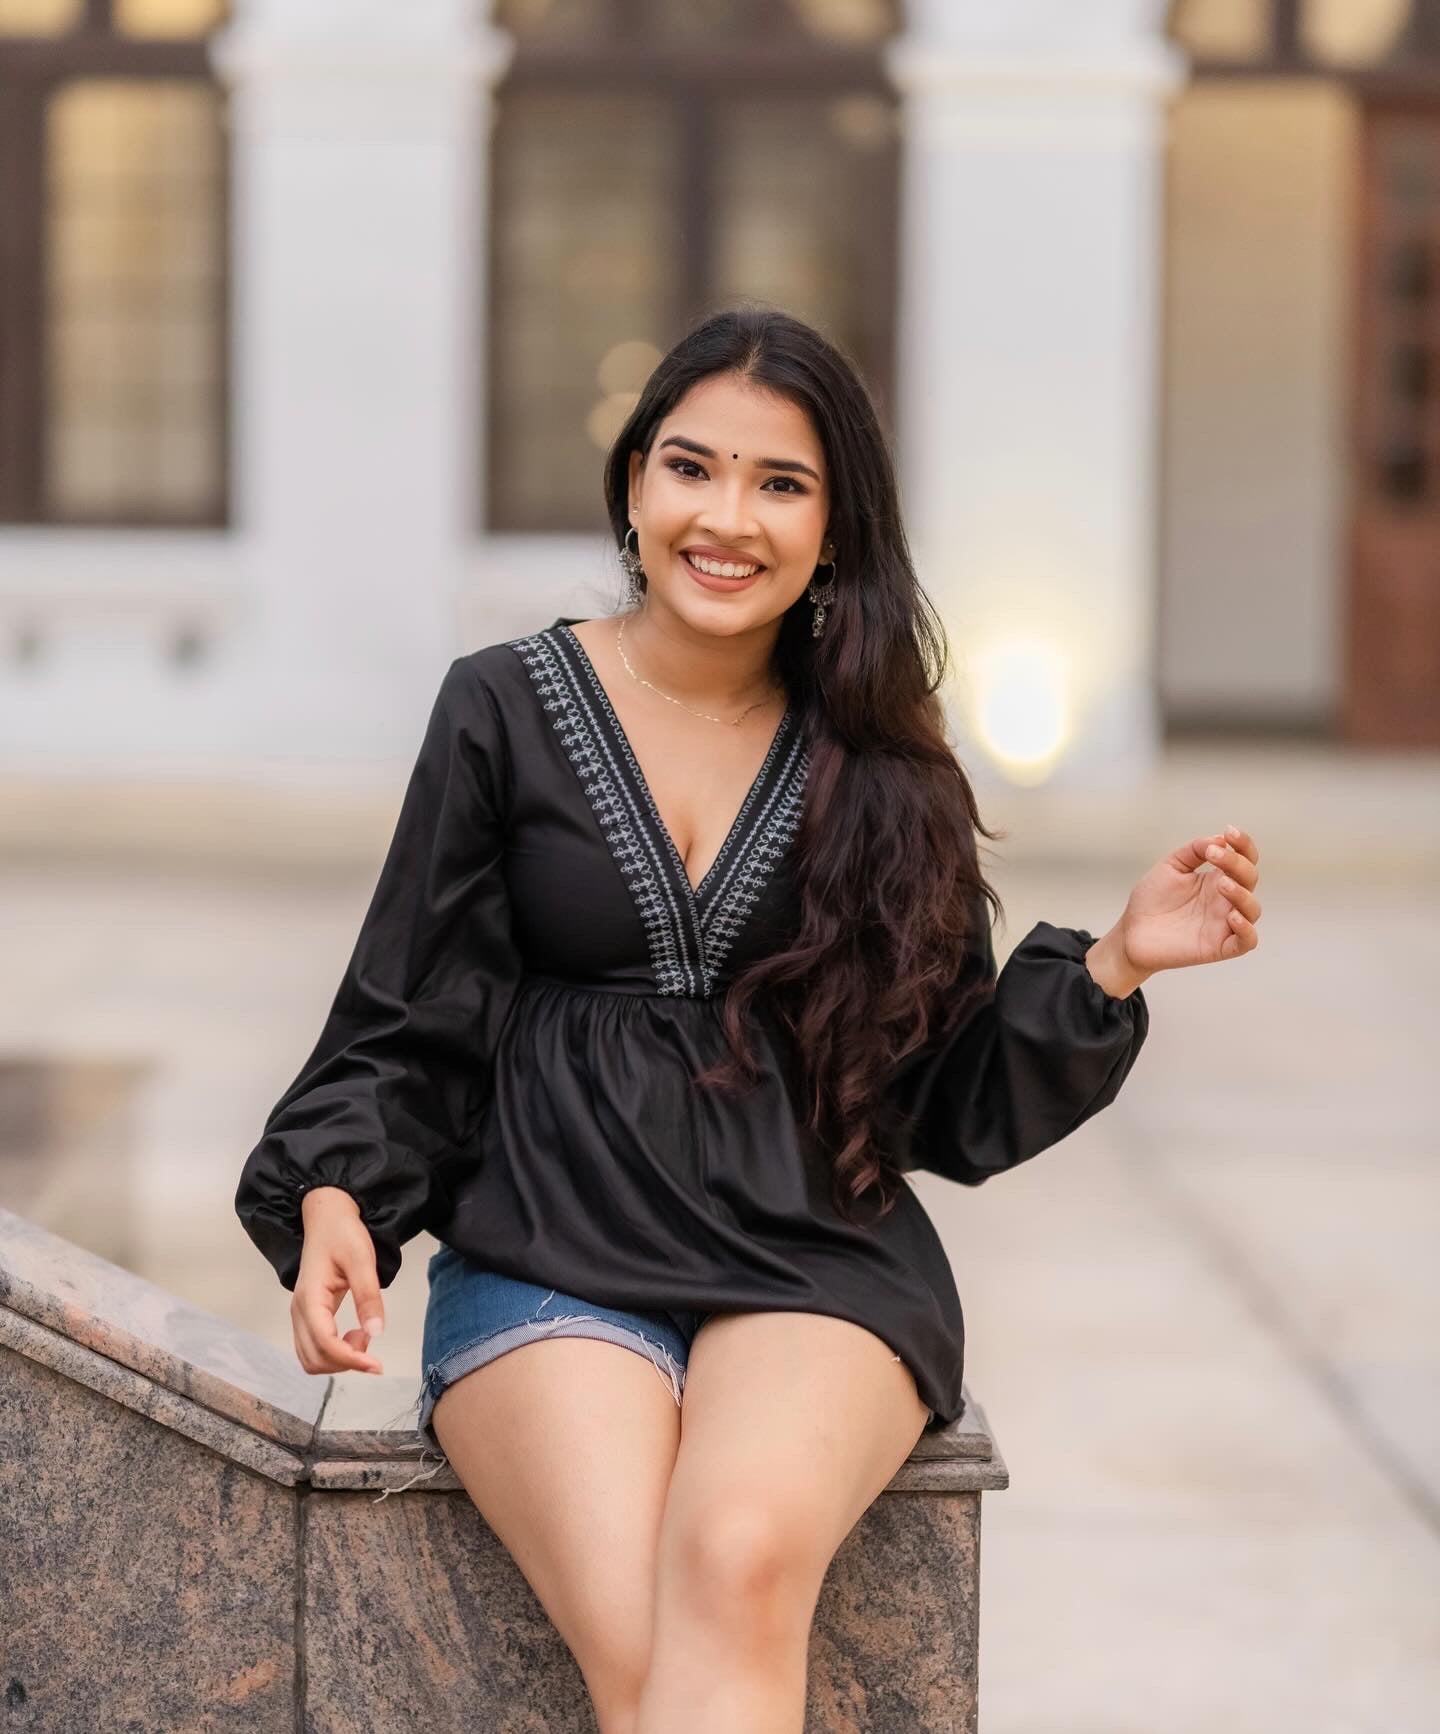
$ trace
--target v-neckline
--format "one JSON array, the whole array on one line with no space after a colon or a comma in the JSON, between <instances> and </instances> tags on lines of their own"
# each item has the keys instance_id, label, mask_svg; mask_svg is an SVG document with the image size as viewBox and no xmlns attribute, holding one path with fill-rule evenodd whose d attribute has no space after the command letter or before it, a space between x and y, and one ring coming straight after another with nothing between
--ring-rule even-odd
<instances>
[{"instance_id":1,"label":"v-neckline","mask_svg":"<svg viewBox=\"0 0 1440 1734\"><path fill-rule=\"evenodd\" d=\"M572 629L572 622L562 616L555 623L576 651L592 683L617 745L621 748L659 836L663 839L679 878L687 890L692 906L698 907L715 876L728 858L759 791L763 788L793 722L794 700L787 697L786 707L776 727L759 769L753 777L713 860L698 883L691 880L683 858L666 823L628 735L615 710L607 690L585 646Z\"/></svg>"}]
</instances>

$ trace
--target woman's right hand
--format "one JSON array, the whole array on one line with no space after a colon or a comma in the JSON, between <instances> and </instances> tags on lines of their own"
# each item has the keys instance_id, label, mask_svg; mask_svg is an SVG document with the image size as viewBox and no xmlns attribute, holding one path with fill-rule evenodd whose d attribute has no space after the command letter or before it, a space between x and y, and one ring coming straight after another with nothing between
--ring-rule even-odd
<instances>
[{"instance_id":1,"label":"woman's right hand","mask_svg":"<svg viewBox=\"0 0 1440 1734\"><path fill-rule=\"evenodd\" d=\"M301 1259L292 1299L291 1314L296 1352L303 1369L313 1374L354 1370L379 1374L384 1368L366 1349L383 1328L383 1312L374 1245L355 1199L341 1188L326 1186L309 1190L300 1201L304 1227ZM347 1292L353 1296L360 1326L339 1336L335 1317Z\"/></svg>"}]
</instances>

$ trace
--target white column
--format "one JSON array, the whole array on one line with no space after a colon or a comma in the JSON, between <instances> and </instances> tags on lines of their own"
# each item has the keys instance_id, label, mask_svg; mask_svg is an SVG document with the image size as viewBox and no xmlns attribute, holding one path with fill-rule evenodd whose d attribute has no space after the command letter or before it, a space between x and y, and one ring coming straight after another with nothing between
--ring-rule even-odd
<instances>
[{"instance_id":1,"label":"white column","mask_svg":"<svg viewBox=\"0 0 1440 1734\"><path fill-rule=\"evenodd\" d=\"M922 580L942 610L955 658L954 714L963 754L981 786L1009 780L1081 787L1132 782L1152 763L1159 742L1153 671L1158 327L1164 103L1182 67L1163 39L1163 0L914 0L911 33L891 46L891 73L906 99L899 440L906 511ZM1002 768L997 746L1041 755L1030 767ZM1045 757L1054 711L1059 752Z\"/></svg>"},{"instance_id":2,"label":"white column","mask_svg":"<svg viewBox=\"0 0 1440 1734\"><path fill-rule=\"evenodd\" d=\"M391 5L335 0L245 0L214 56L233 94L234 523L255 599L244 667L233 670L253 705L250 750L285 758L365 761L408 754L447 661L461 650L458 608L476 525L486 148L493 86L508 59L509 39L479 23L463 0L411 0Z\"/></svg>"}]
</instances>

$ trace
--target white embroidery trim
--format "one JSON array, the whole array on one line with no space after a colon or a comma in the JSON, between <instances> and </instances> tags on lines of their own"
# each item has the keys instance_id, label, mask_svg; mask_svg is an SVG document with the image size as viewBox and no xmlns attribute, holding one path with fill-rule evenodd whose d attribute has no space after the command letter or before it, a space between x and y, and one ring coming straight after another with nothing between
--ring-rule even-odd
<instances>
[{"instance_id":1,"label":"white embroidery trim","mask_svg":"<svg viewBox=\"0 0 1440 1734\"><path fill-rule=\"evenodd\" d=\"M629 889L645 931L658 991L663 995L711 996L718 972L790 842L801 818L808 758L790 715L782 722L717 857L697 887L693 887L602 684L576 638L577 653L567 657L555 641L559 627L507 641L520 656L555 727ZM627 780L615 759L617 745L632 772ZM782 749L786 758L772 781L771 773ZM717 895L707 896L721 873ZM583 686L576 671L589 677Z\"/></svg>"}]
</instances>

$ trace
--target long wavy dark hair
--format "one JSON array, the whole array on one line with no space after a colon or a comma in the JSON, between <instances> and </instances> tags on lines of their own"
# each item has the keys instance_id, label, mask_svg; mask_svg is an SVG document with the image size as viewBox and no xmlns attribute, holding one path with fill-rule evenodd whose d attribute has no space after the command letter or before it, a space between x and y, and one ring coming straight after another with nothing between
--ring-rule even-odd
<instances>
[{"instance_id":1,"label":"long wavy dark hair","mask_svg":"<svg viewBox=\"0 0 1440 1734\"><path fill-rule=\"evenodd\" d=\"M893 1207L899 1173L886 1137L885 1093L899 1063L970 1009L974 995L955 993L967 949L979 951L978 925L1003 912L1000 898L980 872L977 839L1004 835L981 825L970 781L947 741L939 689L950 656L942 623L917 578L901 521L893 458L858 366L809 323L762 304L743 303L699 319L656 366L605 459L606 508L619 549L629 528L629 459L637 449L647 460L658 428L692 386L713 375L731 375L790 400L807 412L822 444L830 479L837 593L820 637L812 635L812 608L803 596L784 614L774 668L794 703L809 757L802 815L792 849L800 917L791 943L739 971L726 994L723 1018L730 1054L694 1081L715 1088L742 1088L758 1076L745 1024L759 994L793 1042L790 1086L798 1089L802 1120L830 1159L834 1208L848 1221L859 1221L855 1205L872 1190L882 1216ZM977 995L993 992L993 982L969 971Z\"/></svg>"}]
</instances>

